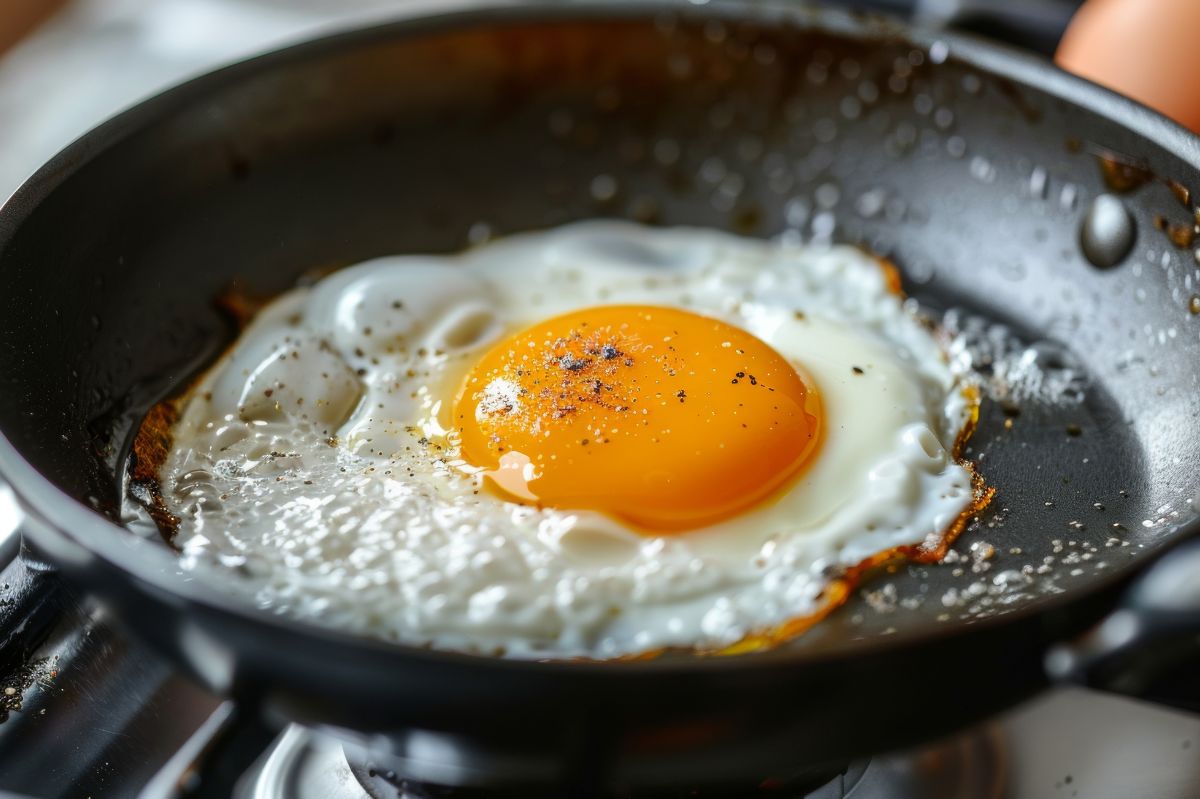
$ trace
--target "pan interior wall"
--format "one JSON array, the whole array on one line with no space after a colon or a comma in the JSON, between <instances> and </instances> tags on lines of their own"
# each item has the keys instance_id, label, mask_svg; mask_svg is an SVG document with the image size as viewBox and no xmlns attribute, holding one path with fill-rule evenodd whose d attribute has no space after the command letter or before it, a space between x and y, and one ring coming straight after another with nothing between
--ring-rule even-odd
<instances>
[{"instance_id":1,"label":"pan interior wall","mask_svg":"<svg viewBox=\"0 0 1200 799\"><path fill-rule=\"evenodd\" d=\"M7 208L0 232L0 429L46 476L104 512L116 509L116 474L132 430L149 405L185 384L234 334L213 300L232 284L267 297L308 276L389 252L452 251L490 236L599 216L724 228L747 235L846 240L890 257L902 268L908 293L936 315L951 309L1009 327L1048 358L1083 374L1083 403L1066 405L986 402L971 452L998 498L960 546L967 554L961 568L903 569L882 581L892 592L865 598L806 638L804 644L887 632L897 607L929 624L998 612L1118 568L1193 513L1185 502L1196 495L1199 331L1196 261L1156 229L1155 218L1179 221L1188 215L1168 185L1155 179L1124 188L1139 233L1131 253L1115 268L1097 271L1078 251L1079 223L1093 197L1109 190L1097 153L1113 153L1187 186L1200 187L1197 171L1111 122L1028 88L982 74L939 51L882 38L869 43L800 27L785 30L660 16L588 23L551 20L403 38L384 29L276 56L214 76L151 103L61 159Z\"/></svg>"}]
</instances>

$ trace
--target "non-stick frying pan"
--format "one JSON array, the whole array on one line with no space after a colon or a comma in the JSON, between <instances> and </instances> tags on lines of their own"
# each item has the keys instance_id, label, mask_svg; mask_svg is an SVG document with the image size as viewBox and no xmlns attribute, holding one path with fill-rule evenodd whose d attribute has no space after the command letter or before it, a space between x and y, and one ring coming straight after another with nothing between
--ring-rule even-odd
<instances>
[{"instance_id":1,"label":"non-stick frying pan","mask_svg":"<svg viewBox=\"0 0 1200 799\"><path fill-rule=\"evenodd\" d=\"M123 621L210 686L279 716L353 732L377 757L417 778L456 785L570 785L579 793L624 786L757 784L816 772L860 755L942 733L1016 702L1045 684L1047 651L1094 625L1156 556L1196 528L1200 330L1197 260L1185 243L1194 220L1188 189L1200 186L1200 141L1150 111L1033 59L968 39L924 37L893 23L764 4L544 4L409 21L333 36L221 70L144 103L90 133L43 168L0 211L0 467L22 502L26 540L112 607ZM1073 381L1080 401L986 401L971 451L997 498L957 545L960 563L893 569L810 634L772 651L736 657L671 656L626 663L519 662L414 649L354 638L261 613L178 568L168 546L119 525L120 465L140 414L207 363L234 332L213 301L233 281L260 295L287 289L301 275L389 253L457 250L485 230L495 235L600 215L713 226L752 235L831 235L892 257L905 274L908 293L934 314L954 309L961 324L1006 325L1049 377ZM1182 550L1091 638L1054 651L1054 670L1134 692L1162 691L1163 668L1194 654L1198 614L1195 551ZM1083 255L1080 226L1091 221L1101 242Z\"/></svg>"}]
</instances>

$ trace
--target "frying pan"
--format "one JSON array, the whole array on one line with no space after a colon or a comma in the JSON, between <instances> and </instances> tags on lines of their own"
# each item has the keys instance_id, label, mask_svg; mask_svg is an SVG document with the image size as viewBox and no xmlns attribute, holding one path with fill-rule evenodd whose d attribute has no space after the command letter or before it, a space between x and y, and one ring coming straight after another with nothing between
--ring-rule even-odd
<instances>
[{"instance_id":1,"label":"frying pan","mask_svg":"<svg viewBox=\"0 0 1200 799\"><path fill-rule=\"evenodd\" d=\"M293 47L206 75L129 110L71 145L23 186L0 211L0 470L22 503L26 542L204 684L267 714L338 731L405 775L446 785L602 792L660 786L773 786L840 767L849 759L947 732L1028 697L1055 675L1177 701L1195 701L1196 683L1170 678L1196 661L1198 552L1185 545L1145 577L1155 559L1196 530L1200 330L1197 265L1179 230L1194 222L1187 189L1200 185L1200 142L1153 112L1028 57L967 38L926 36L890 21L772 4L536 3L385 24ZM599 216L725 228L749 235L833 236L891 257L902 269L908 293L933 315L948 312L985 332L1003 324L1048 375L1074 381L1078 401L986 400L970 452L998 495L957 544L958 563L892 568L811 633L770 651L732 657L671 656L625 663L521 662L387 645L265 614L178 567L168 546L120 525L121 464L138 419L214 357L234 333L212 300L234 281L258 295L286 290L302 275L390 253L456 251L483 230L495 235ZM1079 241L1089 219L1103 246L1086 258Z\"/></svg>"}]
</instances>

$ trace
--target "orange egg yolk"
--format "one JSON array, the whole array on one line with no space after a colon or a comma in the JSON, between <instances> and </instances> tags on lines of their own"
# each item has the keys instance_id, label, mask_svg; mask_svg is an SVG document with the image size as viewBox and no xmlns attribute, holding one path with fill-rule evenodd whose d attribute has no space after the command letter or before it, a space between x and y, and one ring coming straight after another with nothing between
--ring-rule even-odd
<instances>
[{"instance_id":1,"label":"orange egg yolk","mask_svg":"<svg viewBox=\"0 0 1200 799\"><path fill-rule=\"evenodd\" d=\"M817 391L784 357L746 331L717 320L681 310L644 306L608 306L567 313L511 335L485 354L465 378L452 411L466 461L483 468L491 485L518 502L574 510L593 509L657 534L700 527L744 511L776 492L812 458L821 436L822 415Z\"/></svg>"}]
</instances>

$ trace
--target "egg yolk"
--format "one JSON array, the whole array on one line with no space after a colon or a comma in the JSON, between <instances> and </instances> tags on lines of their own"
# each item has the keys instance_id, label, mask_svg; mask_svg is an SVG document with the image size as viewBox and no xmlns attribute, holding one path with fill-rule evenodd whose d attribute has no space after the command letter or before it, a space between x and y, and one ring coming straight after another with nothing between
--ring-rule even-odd
<instances>
[{"instance_id":1,"label":"egg yolk","mask_svg":"<svg viewBox=\"0 0 1200 799\"><path fill-rule=\"evenodd\" d=\"M465 378L452 411L465 460L484 469L488 480L508 498L525 503L575 510L596 510L657 534L703 526L753 507L798 474L817 448L823 419L816 389L786 359L751 334L721 321L677 309L643 306L606 306L561 315L509 336L485 354Z\"/></svg>"}]
</instances>

